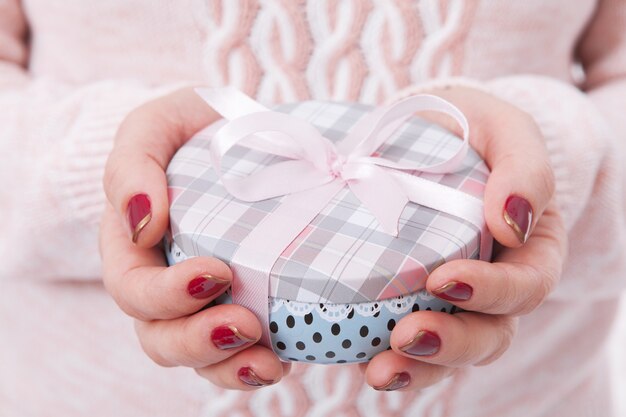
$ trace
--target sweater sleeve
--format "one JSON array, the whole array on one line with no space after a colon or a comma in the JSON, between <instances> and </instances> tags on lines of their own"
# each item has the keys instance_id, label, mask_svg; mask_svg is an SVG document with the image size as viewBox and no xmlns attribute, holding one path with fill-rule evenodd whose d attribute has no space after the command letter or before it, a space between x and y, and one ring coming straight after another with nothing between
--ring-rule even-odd
<instances>
[{"instance_id":1,"label":"sweater sleeve","mask_svg":"<svg viewBox=\"0 0 626 417\"><path fill-rule=\"evenodd\" d=\"M589 98L601 113L614 133L617 147L624 153L626 145L626 3L620 0L602 0L579 45L578 54L585 70L586 78L583 88L587 93Z\"/></svg>"},{"instance_id":2,"label":"sweater sleeve","mask_svg":"<svg viewBox=\"0 0 626 417\"><path fill-rule=\"evenodd\" d=\"M2 222L0 237L0 279L48 279L53 280L82 279L98 279L100 272L98 249L98 224L105 202L101 182L105 162L119 124L132 109L149 100L184 85L150 86L135 80L102 80L86 85L71 85L55 79L31 76L28 71L27 24L18 0L0 1L0 218Z\"/></svg>"}]
</instances>

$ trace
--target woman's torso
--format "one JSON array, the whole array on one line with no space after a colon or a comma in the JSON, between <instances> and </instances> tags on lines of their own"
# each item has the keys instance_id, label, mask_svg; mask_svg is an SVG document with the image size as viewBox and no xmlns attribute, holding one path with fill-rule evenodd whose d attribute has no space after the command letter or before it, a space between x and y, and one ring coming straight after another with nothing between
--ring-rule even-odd
<instances>
[{"instance_id":1,"label":"woman's torso","mask_svg":"<svg viewBox=\"0 0 626 417\"><path fill-rule=\"evenodd\" d=\"M34 74L48 76L74 83L84 83L107 78L138 78L157 84L183 80L212 85L233 84L265 102L290 101L310 98L359 101L369 103L379 102L402 88L434 78L458 76L486 79L512 74L537 73L570 82L576 42L594 10L596 0L565 1L455 0L289 0L183 0L179 1L117 0L90 3L87 8L82 0L24 0L24 7L31 26L32 42L30 69Z\"/></svg>"}]
</instances>

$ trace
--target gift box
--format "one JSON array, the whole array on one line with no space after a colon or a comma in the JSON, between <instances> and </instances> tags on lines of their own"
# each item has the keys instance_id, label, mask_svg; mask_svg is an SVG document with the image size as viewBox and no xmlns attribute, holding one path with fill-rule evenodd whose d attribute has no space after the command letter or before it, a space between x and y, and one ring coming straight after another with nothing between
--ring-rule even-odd
<instances>
[{"instance_id":1,"label":"gift box","mask_svg":"<svg viewBox=\"0 0 626 417\"><path fill-rule=\"evenodd\" d=\"M220 303L236 302L257 314L264 330L261 343L271 347L282 360L332 364L366 361L389 347L390 332L402 317L415 311L428 310L455 313L456 307L424 291L426 277L438 266L453 259L490 259L492 241L483 218L482 195L489 172L484 162L468 145L466 119L453 105L433 96L415 96L389 107L377 108L355 103L309 101L280 105L270 110L232 89L199 90L202 97L225 118L198 133L176 153L167 170L170 200L171 235L166 243L166 255L171 265L193 256L215 256L230 265L234 275L232 288L215 302ZM422 109L444 112L456 119L466 134L462 138L414 114Z\"/></svg>"}]
</instances>

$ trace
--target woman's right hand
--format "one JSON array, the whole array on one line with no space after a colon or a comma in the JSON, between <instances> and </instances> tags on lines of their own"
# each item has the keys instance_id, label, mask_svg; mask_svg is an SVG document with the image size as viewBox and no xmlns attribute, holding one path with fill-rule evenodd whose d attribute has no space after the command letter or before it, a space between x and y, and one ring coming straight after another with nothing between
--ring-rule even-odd
<instances>
[{"instance_id":1,"label":"woman's right hand","mask_svg":"<svg viewBox=\"0 0 626 417\"><path fill-rule=\"evenodd\" d=\"M106 288L123 311L136 319L136 331L144 351L158 364L164 366L188 366L196 369L197 373L221 387L246 390L277 382L289 371L289 364L282 363L271 350L255 344L261 336L261 325L253 313L238 305L219 305L203 310L204 306L224 292L232 281L232 273L226 264L211 257L195 257L168 268L160 244L169 224L169 206L165 170L174 153L196 132L220 117L188 87L147 103L130 113L120 127L105 170L104 186L109 202L101 223L100 247L103 264L103 279Z\"/></svg>"}]
</instances>

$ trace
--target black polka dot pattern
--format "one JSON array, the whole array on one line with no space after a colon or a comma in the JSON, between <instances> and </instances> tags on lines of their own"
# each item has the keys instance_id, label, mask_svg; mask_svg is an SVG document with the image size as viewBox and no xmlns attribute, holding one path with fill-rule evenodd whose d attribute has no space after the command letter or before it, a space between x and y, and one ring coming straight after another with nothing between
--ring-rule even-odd
<instances>
[{"instance_id":1,"label":"black polka dot pattern","mask_svg":"<svg viewBox=\"0 0 626 417\"><path fill-rule=\"evenodd\" d=\"M389 336L402 316L392 312L383 306L378 310L366 316L355 313L353 308L341 322L330 322L326 319L319 316L318 309L302 315L292 314L285 312L281 315L274 314L271 318L269 327L275 352L283 359L293 361L303 361L311 363L333 363L337 364L370 361L377 353L391 349L389 342ZM406 307L411 312L426 310L447 312L451 313L457 311L456 307L435 298L436 302L426 303L422 300ZM395 308L404 308L401 304L396 304Z\"/></svg>"},{"instance_id":2,"label":"black polka dot pattern","mask_svg":"<svg viewBox=\"0 0 626 417\"><path fill-rule=\"evenodd\" d=\"M367 336L369 333L369 328L367 326L363 326L360 328L360 332L359 332L361 337L367 337Z\"/></svg>"}]
</instances>

